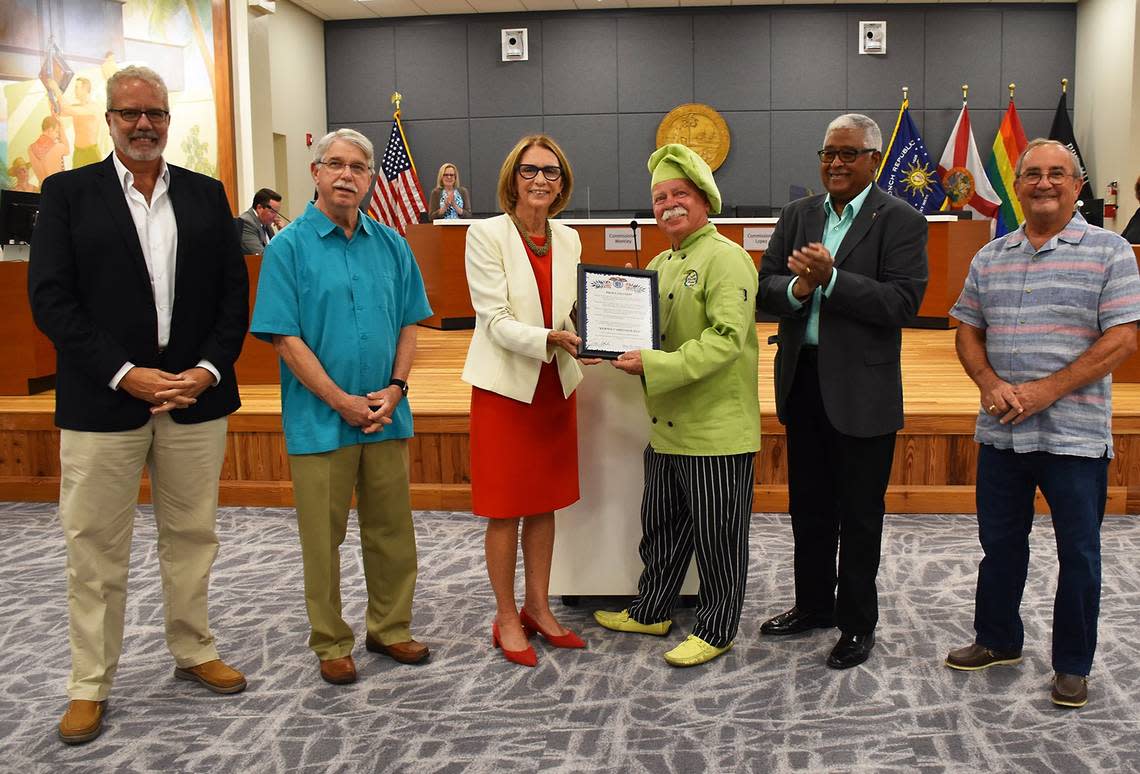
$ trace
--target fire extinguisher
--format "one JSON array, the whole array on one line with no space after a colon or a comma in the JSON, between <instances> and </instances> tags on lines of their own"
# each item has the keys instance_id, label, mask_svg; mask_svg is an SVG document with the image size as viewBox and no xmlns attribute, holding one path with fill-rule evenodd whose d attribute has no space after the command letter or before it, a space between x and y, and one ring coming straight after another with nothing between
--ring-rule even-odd
<instances>
[{"instance_id":1,"label":"fire extinguisher","mask_svg":"<svg viewBox=\"0 0 1140 774\"><path fill-rule=\"evenodd\" d=\"M1106 220L1110 219L1114 220L1116 216L1117 206L1118 182L1113 180L1106 187L1106 192L1104 200L1104 217Z\"/></svg>"}]
</instances>

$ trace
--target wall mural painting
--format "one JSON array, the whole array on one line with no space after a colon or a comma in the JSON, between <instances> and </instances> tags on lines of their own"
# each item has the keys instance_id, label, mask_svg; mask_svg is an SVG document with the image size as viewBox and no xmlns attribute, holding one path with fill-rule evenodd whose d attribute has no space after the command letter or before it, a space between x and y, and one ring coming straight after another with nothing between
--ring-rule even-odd
<instances>
[{"instance_id":1,"label":"wall mural painting","mask_svg":"<svg viewBox=\"0 0 1140 774\"><path fill-rule=\"evenodd\" d=\"M170 162L217 178L218 152L215 100L213 34L211 0L5 0L0 5L0 187L35 192L45 178L53 173L103 160L113 148L105 118L107 78L126 65L145 65L161 74L169 88L171 117L168 145L164 155Z\"/></svg>"}]
</instances>

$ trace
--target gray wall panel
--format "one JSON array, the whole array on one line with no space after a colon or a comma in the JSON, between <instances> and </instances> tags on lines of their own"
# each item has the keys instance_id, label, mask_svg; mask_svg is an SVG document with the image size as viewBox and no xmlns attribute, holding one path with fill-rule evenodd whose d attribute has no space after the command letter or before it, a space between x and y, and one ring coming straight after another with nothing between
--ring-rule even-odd
<instances>
[{"instance_id":1,"label":"gray wall panel","mask_svg":"<svg viewBox=\"0 0 1140 774\"><path fill-rule=\"evenodd\" d=\"M715 178L726 208L738 205L771 205L771 189L769 175L757 170L768 170L771 165L770 151L771 137L770 112L731 112L724 114L732 139L731 150L723 165L715 172ZM726 215L732 215L731 211L726 209Z\"/></svg>"},{"instance_id":2,"label":"gray wall panel","mask_svg":"<svg viewBox=\"0 0 1140 774\"><path fill-rule=\"evenodd\" d=\"M1045 110L1023 110L1018 106L1018 114L1028 141L1038 137L1047 137L1052 124L1056 109L1055 104L1052 108ZM1058 84L1058 96L1059 94L1059 82Z\"/></svg>"},{"instance_id":3,"label":"gray wall panel","mask_svg":"<svg viewBox=\"0 0 1140 774\"><path fill-rule=\"evenodd\" d=\"M471 22L468 28L468 67L470 116L477 117L542 114L542 25L517 19L499 19L495 22ZM501 29L523 27L528 30L528 61L501 62Z\"/></svg>"},{"instance_id":4,"label":"gray wall panel","mask_svg":"<svg viewBox=\"0 0 1140 774\"><path fill-rule=\"evenodd\" d=\"M864 112L877 109L897 108L901 101L903 86L908 86L911 110L922 108L924 104L924 53L923 38L924 22L922 16L906 11L885 10L883 7L848 13L846 34L849 42L847 76L848 82L847 109L852 112ZM858 54L859 21L883 20L887 22L887 55Z\"/></svg>"},{"instance_id":5,"label":"gray wall panel","mask_svg":"<svg viewBox=\"0 0 1140 774\"><path fill-rule=\"evenodd\" d=\"M619 165L620 209L632 211L650 211L650 177L647 167L648 158L655 146L656 129L665 114L623 114L619 116Z\"/></svg>"},{"instance_id":6,"label":"gray wall panel","mask_svg":"<svg viewBox=\"0 0 1140 774\"><path fill-rule=\"evenodd\" d=\"M1009 10L1003 12L1003 52L1002 83L1016 83L1015 100L1018 109L1056 109L1060 93L1062 78L1068 78L1071 84L1074 77L1075 45L1074 30L1076 13L1069 7L1059 9ZM1072 93L1068 104L1073 105Z\"/></svg>"},{"instance_id":7,"label":"gray wall panel","mask_svg":"<svg viewBox=\"0 0 1140 774\"><path fill-rule=\"evenodd\" d=\"M734 145L717 178L727 205L780 205L787 202L789 183L821 189L817 151L827 122L844 111L863 112L878 120L888 140L905 84L911 87L911 113L934 160L940 157L961 105L960 84L968 81L973 130L984 162L1008 100L1006 82L1017 81L1016 103L1028 136L1047 133L1059 94L1059 78L1073 75L1076 9L1070 5L875 6L865 10L848 6L766 6L580 13L533 13L398 20L329 22L325 24L329 122L361 128L383 149L391 125L389 95L398 88L405 97L404 116L422 182L430 190L439 163L456 162L480 212L494 212L497 175L503 156L521 135L546 128L564 143L575 167L577 191L571 209L585 209L587 185L593 212L650 210L646 160L654 146L657 127L667 111L689 100L709 104L726 118ZM857 21L886 19L889 53L884 57L858 55ZM502 64L499 55L500 28L525 27L529 30L530 61ZM460 52L444 75L440 63L443 51Z\"/></svg>"},{"instance_id":8,"label":"gray wall panel","mask_svg":"<svg viewBox=\"0 0 1140 774\"><path fill-rule=\"evenodd\" d=\"M592 211L619 209L619 197L617 131L617 115L592 116L547 116L544 121L545 131L557 140L567 157L575 173L575 189L568 208L585 211L588 205Z\"/></svg>"},{"instance_id":9,"label":"gray wall panel","mask_svg":"<svg viewBox=\"0 0 1140 774\"><path fill-rule=\"evenodd\" d=\"M327 117L330 126L348 121L374 121L383 117L391 118L392 110L389 98L396 82L394 33L393 28L361 21L357 26L343 25L325 25ZM314 134L320 134L318 127Z\"/></svg>"},{"instance_id":10,"label":"gray wall panel","mask_svg":"<svg viewBox=\"0 0 1140 774\"><path fill-rule=\"evenodd\" d=\"M771 61L770 34L770 17L766 14L697 15L694 19L694 59L700 65L694 69L694 100L710 105L719 111L767 110L771 103L770 65Z\"/></svg>"},{"instance_id":11,"label":"gray wall panel","mask_svg":"<svg viewBox=\"0 0 1140 774\"><path fill-rule=\"evenodd\" d=\"M413 150L418 175L426 197L434 186L439 167L446 162L458 166L461 185L471 190L471 176L469 145L469 120L465 119L436 119L403 121L406 139ZM383 145L377 152L382 152Z\"/></svg>"},{"instance_id":12,"label":"gray wall panel","mask_svg":"<svg viewBox=\"0 0 1140 774\"><path fill-rule=\"evenodd\" d=\"M496 194L499 170L507 154L521 137L542 131L543 121L542 116L526 116L522 117L470 119L471 150L471 173L469 177L472 187L471 192L478 213L494 214L499 212Z\"/></svg>"},{"instance_id":13,"label":"gray wall panel","mask_svg":"<svg viewBox=\"0 0 1140 774\"><path fill-rule=\"evenodd\" d=\"M961 84L969 84L969 104L980 109L1003 108L1008 101L1007 92L998 74L1001 70L1002 15L1000 11L955 7L951 10L932 10L926 14L925 39L926 57L925 61L926 91L924 107L930 109L950 108L961 109Z\"/></svg>"},{"instance_id":14,"label":"gray wall panel","mask_svg":"<svg viewBox=\"0 0 1140 774\"><path fill-rule=\"evenodd\" d=\"M556 19L544 20L542 24L545 43L543 61L543 111L548 114L616 113L618 109L617 90L617 20L610 18L561 16Z\"/></svg>"},{"instance_id":15,"label":"gray wall panel","mask_svg":"<svg viewBox=\"0 0 1140 774\"><path fill-rule=\"evenodd\" d=\"M402 116L406 119L447 118L468 117L467 52L466 22L451 21L402 25L396 27L395 42L397 58L396 86L407 102ZM446 60L448 66L445 70L441 65Z\"/></svg>"},{"instance_id":16,"label":"gray wall panel","mask_svg":"<svg viewBox=\"0 0 1140 774\"><path fill-rule=\"evenodd\" d=\"M617 50L618 70L618 111L623 112L668 111L680 104L693 101L693 66L692 21L690 16L673 14L668 16L644 15L620 18L618 22Z\"/></svg>"},{"instance_id":17,"label":"gray wall panel","mask_svg":"<svg viewBox=\"0 0 1140 774\"><path fill-rule=\"evenodd\" d=\"M837 115L837 111L781 111L772 113L771 136L772 140L771 205L783 205L789 201L789 186L793 184L809 188L817 193L822 192L819 158L814 154L821 146L827 124Z\"/></svg>"},{"instance_id":18,"label":"gray wall panel","mask_svg":"<svg viewBox=\"0 0 1140 774\"><path fill-rule=\"evenodd\" d=\"M849 46L845 12L827 11L782 10L772 18L772 109L780 110L823 109L843 110L847 105L846 83L847 53Z\"/></svg>"}]
</instances>

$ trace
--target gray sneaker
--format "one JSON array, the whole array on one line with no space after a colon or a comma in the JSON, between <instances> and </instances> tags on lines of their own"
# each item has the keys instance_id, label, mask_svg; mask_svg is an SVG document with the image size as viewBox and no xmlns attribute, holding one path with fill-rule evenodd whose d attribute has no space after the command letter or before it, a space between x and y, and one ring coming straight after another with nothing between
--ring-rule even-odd
<instances>
[{"instance_id":1,"label":"gray sneaker","mask_svg":"<svg viewBox=\"0 0 1140 774\"><path fill-rule=\"evenodd\" d=\"M1078 708L1086 705L1088 701L1087 678L1085 676L1056 673L1054 677L1051 699L1054 704L1061 707Z\"/></svg>"},{"instance_id":2,"label":"gray sneaker","mask_svg":"<svg viewBox=\"0 0 1140 774\"><path fill-rule=\"evenodd\" d=\"M1021 662L1021 652L1009 652L995 651L975 643L970 645L950 651L944 662L947 667L963 671L975 671L998 665L1013 665Z\"/></svg>"}]
</instances>

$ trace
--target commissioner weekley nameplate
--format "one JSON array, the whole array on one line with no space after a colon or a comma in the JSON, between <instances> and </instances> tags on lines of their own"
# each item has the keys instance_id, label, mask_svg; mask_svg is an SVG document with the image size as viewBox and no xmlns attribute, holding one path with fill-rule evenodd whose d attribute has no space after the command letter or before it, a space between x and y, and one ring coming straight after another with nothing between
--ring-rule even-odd
<instances>
[{"instance_id":1,"label":"commissioner weekley nameplate","mask_svg":"<svg viewBox=\"0 0 1140 774\"><path fill-rule=\"evenodd\" d=\"M599 265L580 264L578 268L578 333L582 340L579 350L580 356L614 359L626 351L660 348L657 271Z\"/></svg>"}]
</instances>

